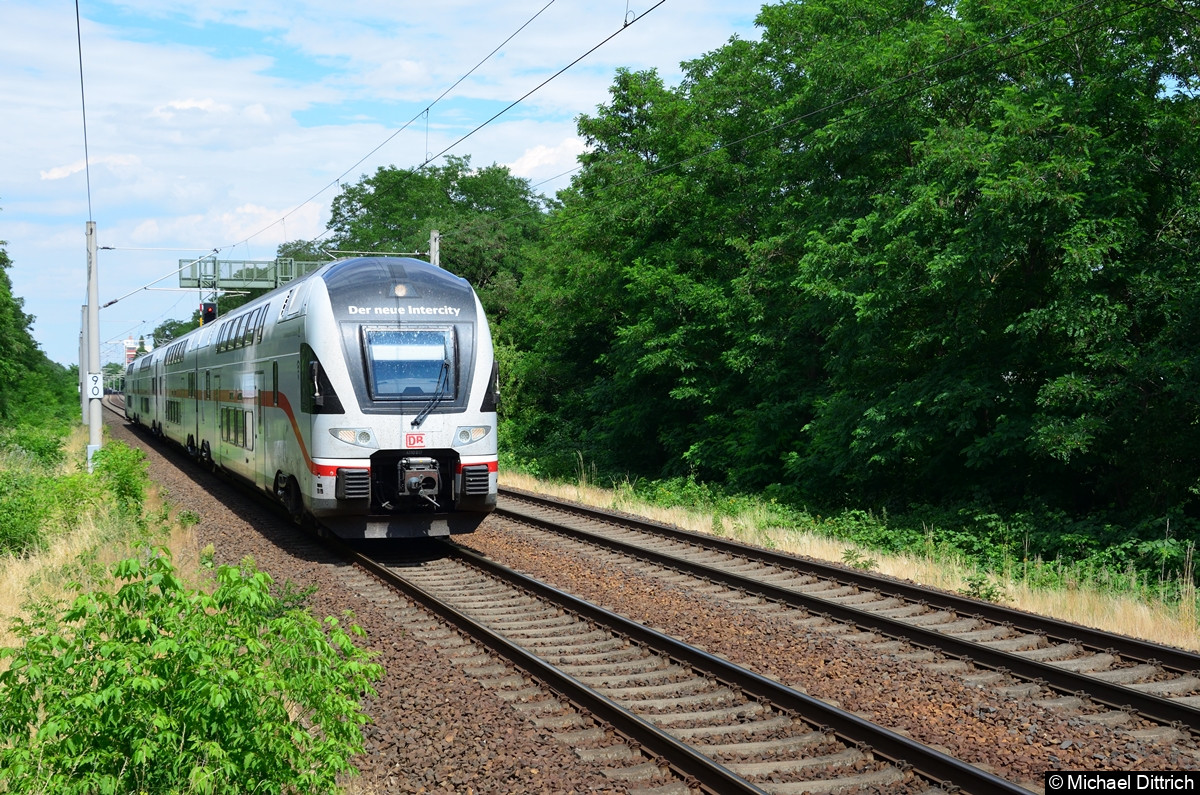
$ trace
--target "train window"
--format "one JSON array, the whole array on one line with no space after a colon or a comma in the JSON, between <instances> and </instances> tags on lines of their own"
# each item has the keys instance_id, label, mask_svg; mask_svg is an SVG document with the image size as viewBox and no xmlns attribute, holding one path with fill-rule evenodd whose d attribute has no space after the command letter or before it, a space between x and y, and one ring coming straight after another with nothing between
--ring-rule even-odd
<instances>
[{"instance_id":1,"label":"train window","mask_svg":"<svg viewBox=\"0 0 1200 795\"><path fill-rule=\"evenodd\" d=\"M230 322L227 322L222 324L218 337L218 340L216 346L216 353L224 352L227 348L227 343L232 326Z\"/></svg>"},{"instance_id":2,"label":"train window","mask_svg":"<svg viewBox=\"0 0 1200 795\"><path fill-rule=\"evenodd\" d=\"M307 279L296 284L289 292L282 307L280 317L280 321L290 319L298 316L303 313L306 298L311 280Z\"/></svg>"},{"instance_id":3,"label":"train window","mask_svg":"<svg viewBox=\"0 0 1200 795\"><path fill-rule=\"evenodd\" d=\"M243 314L231 321L233 330L230 335L229 346L232 350L242 346L243 332L243 328L248 315Z\"/></svg>"},{"instance_id":4,"label":"train window","mask_svg":"<svg viewBox=\"0 0 1200 795\"><path fill-rule=\"evenodd\" d=\"M245 321L245 328L242 336L241 345L248 346L253 343L258 324L258 319L260 312L259 308L250 312Z\"/></svg>"},{"instance_id":5,"label":"train window","mask_svg":"<svg viewBox=\"0 0 1200 795\"><path fill-rule=\"evenodd\" d=\"M364 329L367 363L372 396L376 399L426 399L437 394L452 399L455 392L453 375L455 371L453 329L422 329L406 330L384 329Z\"/></svg>"},{"instance_id":6,"label":"train window","mask_svg":"<svg viewBox=\"0 0 1200 795\"><path fill-rule=\"evenodd\" d=\"M277 322L285 317L290 301L295 291L294 287L288 291L284 298L280 308L279 318L277 318Z\"/></svg>"}]
</instances>

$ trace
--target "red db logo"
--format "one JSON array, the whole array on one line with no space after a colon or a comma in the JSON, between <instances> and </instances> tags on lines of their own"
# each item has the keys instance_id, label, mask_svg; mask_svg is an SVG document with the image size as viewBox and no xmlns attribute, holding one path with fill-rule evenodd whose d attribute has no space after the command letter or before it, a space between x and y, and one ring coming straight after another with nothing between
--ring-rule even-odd
<instances>
[{"instance_id":1,"label":"red db logo","mask_svg":"<svg viewBox=\"0 0 1200 795\"><path fill-rule=\"evenodd\" d=\"M421 448L425 447L425 437L423 433L408 433L405 437L405 446L408 448Z\"/></svg>"}]
</instances>

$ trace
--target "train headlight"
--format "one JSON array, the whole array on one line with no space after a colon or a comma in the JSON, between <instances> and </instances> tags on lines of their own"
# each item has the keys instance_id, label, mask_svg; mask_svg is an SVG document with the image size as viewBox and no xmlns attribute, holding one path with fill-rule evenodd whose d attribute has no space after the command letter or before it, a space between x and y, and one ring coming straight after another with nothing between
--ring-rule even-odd
<instances>
[{"instance_id":1,"label":"train headlight","mask_svg":"<svg viewBox=\"0 0 1200 795\"><path fill-rule=\"evenodd\" d=\"M378 446L375 436L370 429L358 428L329 428L330 434L340 441L353 445L366 448L377 448Z\"/></svg>"},{"instance_id":2,"label":"train headlight","mask_svg":"<svg viewBox=\"0 0 1200 795\"><path fill-rule=\"evenodd\" d=\"M491 432L491 426L459 426L455 432L453 446L462 446L474 443L486 437Z\"/></svg>"}]
</instances>

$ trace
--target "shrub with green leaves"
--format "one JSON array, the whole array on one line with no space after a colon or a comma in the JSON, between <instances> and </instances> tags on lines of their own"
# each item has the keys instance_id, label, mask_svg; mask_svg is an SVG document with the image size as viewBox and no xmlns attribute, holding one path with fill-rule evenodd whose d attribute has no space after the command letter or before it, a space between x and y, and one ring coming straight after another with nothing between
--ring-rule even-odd
<instances>
[{"instance_id":1,"label":"shrub with green leaves","mask_svg":"<svg viewBox=\"0 0 1200 795\"><path fill-rule=\"evenodd\" d=\"M121 442L111 442L97 451L93 457L94 470L99 479L105 484L116 500L118 511L124 516L139 516L145 502L148 483L148 464L144 453Z\"/></svg>"},{"instance_id":2,"label":"shrub with green leaves","mask_svg":"<svg viewBox=\"0 0 1200 795\"><path fill-rule=\"evenodd\" d=\"M13 429L0 429L0 450L22 453L40 464L50 466L60 464L66 456L63 446L65 431L61 426L51 424L44 427L33 426L23 422L21 425Z\"/></svg>"},{"instance_id":3,"label":"shrub with green leaves","mask_svg":"<svg viewBox=\"0 0 1200 795\"><path fill-rule=\"evenodd\" d=\"M30 473L11 471L0 471L0 554L25 554L40 547L43 542L41 527L43 518L52 506L51 489L46 487L48 477Z\"/></svg>"},{"instance_id":4,"label":"shrub with green leaves","mask_svg":"<svg viewBox=\"0 0 1200 795\"><path fill-rule=\"evenodd\" d=\"M328 792L336 789L335 777L354 770L349 760L363 750L361 727L368 721L359 702L383 672L351 639L364 633L331 617L319 622L309 612L287 607L270 593L271 578L249 561L217 569L217 588L210 594L185 588L163 549L121 562L113 570L122 584L115 594L102 591L82 593L68 609L43 607L13 625L24 647L0 651L12 664L0 676L0 791L15 793L127 793Z\"/></svg>"}]
</instances>

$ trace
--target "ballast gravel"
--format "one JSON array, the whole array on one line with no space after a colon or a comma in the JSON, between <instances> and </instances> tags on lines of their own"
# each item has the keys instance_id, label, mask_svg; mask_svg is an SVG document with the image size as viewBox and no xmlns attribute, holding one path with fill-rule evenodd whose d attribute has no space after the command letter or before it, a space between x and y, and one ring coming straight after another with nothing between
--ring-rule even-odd
<instances>
[{"instance_id":1,"label":"ballast gravel","mask_svg":"<svg viewBox=\"0 0 1200 795\"><path fill-rule=\"evenodd\" d=\"M376 685L377 695L364 703L371 722L365 729L366 753L353 760L362 774L346 781L347 793L442 793L469 794L513 793L626 792L628 788L603 776L603 764L581 760L571 748L559 742L470 675L444 651L418 638L397 619L399 597L368 591L367 597L355 589L344 565L332 560L262 500L203 470L179 454L163 454L161 442L150 443L119 420L109 419L110 436L146 451L151 478L161 485L173 509L192 511L201 518L195 529L199 547L213 544L216 564L236 564L248 555L280 585L290 581L298 589L317 586L307 604L319 619L353 610L353 621L368 632L363 645L376 653L387 674Z\"/></svg>"},{"instance_id":2,"label":"ballast gravel","mask_svg":"<svg viewBox=\"0 0 1200 795\"><path fill-rule=\"evenodd\" d=\"M1045 708L1033 697L1000 696L988 688L968 686L950 665L944 670L893 655L875 654L837 632L806 628L791 617L758 612L684 584L612 564L599 554L581 554L498 517L490 517L478 531L457 541L500 562L882 724L1036 791L1046 770L1200 770L1200 752L1191 738L1165 742L1137 739L1127 729L1148 727L1136 719L1120 729L1088 721L1082 714ZM235 563L249 555L279 583L318 587L307 603L318 618L351 610L387 673L365 705L372 722L365 731L367 752L355 761L362 775L347 784L349 793L522 793L627 792L627 786L604 776L604 763L584 760L453 660L454 654L423 639L415 628L430 620L386 589L364 585L351 566L335 562L263 501L190 463L182 454L164 454L160 443L149 444L119 420L112 420L112 436L147 451L152 478L162 485L172 506L198 514L197 543L214 545L217 563Z\"/></svg>"}]
</instances>

